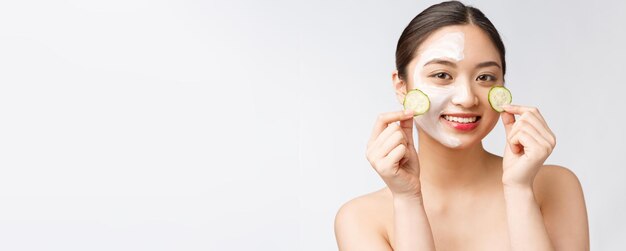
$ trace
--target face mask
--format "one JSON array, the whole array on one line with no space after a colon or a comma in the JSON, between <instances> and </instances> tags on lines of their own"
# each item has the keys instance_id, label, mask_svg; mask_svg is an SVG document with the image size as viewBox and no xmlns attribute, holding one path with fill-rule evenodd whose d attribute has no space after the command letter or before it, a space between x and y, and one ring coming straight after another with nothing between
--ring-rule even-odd
<instances>
[{"instance_id":1,"label":"face mask","mask_svg":"<svg viewBox=\"0 0 626 251\"><path fill-rule=\"evenodd\" d=\"M415 118L415 125L421 129L430 136L444 145L452 148L457 147L461 144L460 139L450 134L439 121L443 111L450 102L456 97L463 95L467 95L464 89L455 85L443 86L438 86L435 84L426 82L420 78L420 73L425 64L434 59L440 58L457 62L463 60L464 40L464 33L460 32L455 32L451 33L447 33L434 42L420 54L420 59L415 66L413 79L415 86L426 94L429 98L431 103L428 112Z\"/></svg>"}]
</instances>

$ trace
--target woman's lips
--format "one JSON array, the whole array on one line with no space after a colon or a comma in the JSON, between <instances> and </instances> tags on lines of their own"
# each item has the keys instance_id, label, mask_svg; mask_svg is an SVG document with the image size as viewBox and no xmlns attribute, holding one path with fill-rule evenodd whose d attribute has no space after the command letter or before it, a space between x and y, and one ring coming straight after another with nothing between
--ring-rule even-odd
<instances>
[{"instance_id":1,"label":"woman's lips","mask_svg":"<svg viewBox=\"0 0 626 251\"><path fill-rule=\"evenodd\" d=\"M476 128L480 122L480 116L460 115L453 115L455 116L447 115L443 115L439 118L444 124L449 126L457 130L457 131L466 132L470 131Z\"/></svg>"}]
</instances>

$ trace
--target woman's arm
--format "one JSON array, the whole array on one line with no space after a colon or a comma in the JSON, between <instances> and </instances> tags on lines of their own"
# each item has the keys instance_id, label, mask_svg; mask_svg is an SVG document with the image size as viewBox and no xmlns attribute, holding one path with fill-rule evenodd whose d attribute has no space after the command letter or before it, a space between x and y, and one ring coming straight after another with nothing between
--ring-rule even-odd
<instances>
[{"instance_id":1,"label":"woman's arm","mask_svg":"<svg viewBox=\"0 0 626 251\"><path fill-rule=\"evenodd\" d=\"M538 174L535 183L535 190L540 192L537 198L541 209L545 226L555 250L564 250L581 251L590 249L589 242L589 233L586 207L582 187L578 179L574 173L565 167L557 166L544 166Z\"/></svg>"},{"instance_id":2,"label":"woman's arm","mask_svg":"<svg viewBox=\"0 0 626 251\"><path fill-rule=\"evenodd\" d=\"M507 215L508 228L511 245L511 250L527 250L544 251L555 250L552 245L545 227L540 209L535 199L532 187L510 187L504 186L504 192Z\"/></svg>"},{"instance_id":3,"label":"woman's arm","mask_svg":"<svg viewBox=\"0 0 626 251\"><path fill-rule=\"evenodd\" d=\"M422 202L421 196L396 196L393 198L394 228L394 236L393 240L387 240L384 226L379 220L383 210L377 209L377 205L382 201L375 201L362 197L350 201L343 205L338 212L335 219L335 233L338 246L340 251L365 251L369 250L384 251L399 251L408 250L413 251L426 250L430 251L435 249L432 235L430 227ZM389 241L393 241L393 249L390 244Z\"/></svg>"},{"instance_id":4,"label":"woman's arm","mask_svg":"<svg viewBox=\"0 0 626 251\"><path fill-rule=\"evenodd\" d=\"M434 251L434 242L431 231L422 202L419 174L419 159L413 142L413 111L408 110L381 114L377 121L367 146L366 157L372 166L387 185L393 196L394 216L394 251ZM339 247L341 251L380 250L392 250L383 235L381 228L367 223L373 216L362 213L367 211L367 206L359 206L356 200L343 206L339 211L336 217L335 230Z\"/></svg>"},{"instance_id":5,"label":"woman's arm","mask_svg":"<svg viewBox=\"0 0 626 251\"><path fill-rule=\"evenodd\" d=\"M534 189L506 187L504 191L512 246L516 250L550 250L583 251L590 250L587 214L582 187L575 174L566 168L558 166L543 166L537 175L535 182ZM533 191L539 191L537 198L541 201L536 201Z\"/></svg>"},{"instance_id":6,"label":"woman's arm","mask_svg":"<svg viewBox=\"0 0 626 251\"><path fill-rule=\"evenodd\" d=\"M589 250L588 230L585 206L581 187L575 175L564 168L558 167L552 167L546 168L543 164L556 145L556 138L537 108L514 105L503 106L505 112L501 114L507 137L507 142L503 159L503 181L509 234L512 250ZM538 191L542 198L541 207L535 198L534 187L541 187ZM520 119L516 119L514 115L518 115Z\"/></svg>"},{"instance_id":7,"label":"woman's arm","mask_svg":"<svg viewBox=\"0 0 626 251\"><path fill-rule=\"evenodd\" d=\"M540 208L534 197L533 185L537 174L556 145L556 138L539 112L538 108L513 105L505 105L501 116L507 138L503 159L503 174L502 178L507 216L508 227L511 249L515 251L529 250L538 251L547 251L554 250L544 224ZM517 120L514 115L520 116Z\"/></svg>"},{"instance_id":8,"label":"woman's arm","mask_svg":"<svg viewBox=\"0 0 626 251\"><path fill-rule=\"evenodd\" d=\"M503 159L503 174L502 179L507 215L507 219L511 250L518 251L532 250L537 251L550 251L554 249L547 232L539 206L535 199L533 188L535 177L554 148L556 143L556 138L541 115L537 108L514 105L505 105L501 116L507 138ZM520 116L516 120L515 115Z\"/></svg>"},{"instance_id":9,"label":"woman's arm","mask_svg":"<svg viewBox=\"0 0 626 251\"><path fill-rule=\"evenodd\" d=\"M434 241L429 222L424 209L422 196L417 195L416 196L400 197L394 197L394 234L395 232L394 246L396 251L423 250L435 250Z\"/></svg>"}]
</instances>

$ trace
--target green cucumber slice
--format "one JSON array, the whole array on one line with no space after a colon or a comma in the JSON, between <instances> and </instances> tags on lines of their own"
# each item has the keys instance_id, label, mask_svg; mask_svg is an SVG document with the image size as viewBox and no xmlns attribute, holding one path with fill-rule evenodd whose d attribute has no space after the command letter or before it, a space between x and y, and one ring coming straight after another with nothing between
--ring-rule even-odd
<instances>
[{"instance_id":1,"label":"green cucumber slice","mask_svg":"<svg viewBox=\"0 0 626 251\"><path fill-rule=\"evenodd\" d=\"M429 110L430 106L430 101L427 95L418 89L413 89L408 92L405 96L403 104L405 110L414 110L414 117L425 113Z\"/></svg>"},{"instance_id":2,"label":"green cucumber slice","mask_svg":"<svg viewBox=\"0 0 626 251\"><path fill-rule=\"evenodd\" d=\"M495 111L499 112L503 112L505 110L500 106L511 104L512 100L512 95L510 91L506 88L502 86L493 86L490 90L488 94L488 99L491 106Z\"/></svg>"}]
</instances>

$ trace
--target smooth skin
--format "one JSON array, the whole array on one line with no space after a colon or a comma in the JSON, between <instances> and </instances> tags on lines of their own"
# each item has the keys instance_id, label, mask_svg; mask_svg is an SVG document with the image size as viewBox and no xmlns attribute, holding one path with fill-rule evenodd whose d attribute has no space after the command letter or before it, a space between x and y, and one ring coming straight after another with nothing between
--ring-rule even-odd
<instances>
[{"instance_id":1,"label":"smooth skin","mask_svg":"<svg viewBox=\"0 0 626 251\"><path fill-rule=\"evenodd\" d=\"M335 235L340 251L395 250L500 250L589 250L589 238L586 208L581 184L575 174L565 167L543 164L556 146L556 138L538 109L534 107L515 105L506 106L501 114L492 110L486 97L490 86L503 84L503 75L498 52L484 32L472 24L444 27L434 32L419 48L424 48L441 35L450 32L463 32L465 36L464 59L458 62L438 63L420 67L416 76L426 83L440 85L460 85L467 90L448 105L443 111L472 113L481 115L480 125L470 132L459 132L449 127L449 132L462 141L458 148L448 148L417 128L417 150L413 137L413 116L402 111L389 112L379 115L367 145L366 158L385 183L386 187L350 200L339 209L335 219ZM506 134L506 146L502 157L487 152L480 142L493 128L499 120L503 122ZM406 81L399 77L397 71L392 72L393 84L399 103L414 85L414 70L419 57L419 50L409 67ZM480 64L492 61L498 64Z\"/></svg>"}]
</instances>

